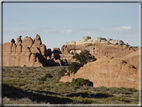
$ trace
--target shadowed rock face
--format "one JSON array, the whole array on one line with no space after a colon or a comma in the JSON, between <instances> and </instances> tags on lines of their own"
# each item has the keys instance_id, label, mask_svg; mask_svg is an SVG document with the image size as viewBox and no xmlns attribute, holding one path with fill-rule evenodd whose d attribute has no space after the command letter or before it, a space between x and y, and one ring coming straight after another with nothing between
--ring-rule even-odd
<instances>
[{"instance_id":1,"label":"shadowed rock face","mask_svg":"<svg viewBox=\"0 0 142 107\"><path fill-rule=\"evenodd\" d=\"M78 70L76 74L75 75L67 76L62 77L60 81L66 82L68 81L72 81L72 78L83 78L88 79L93 82L95 88L96 87L100 86L113 87L129 87L139 89L139 66L137 66L139 64L133 65L129 62L131 58L129 57L133 55L129 55L126 57L121 59L109 57L105 57L105 56L101 58L94 62L90 62L86 64ZM139 57L138 50L133 57ZM131 59L135 62L139 63L139 60L137 59ZM126 60L123 59L127 58L126 59Z\"/></svg>"},{"instance_id":2,"label":"shadowed rock face","mask_svg":"<svg viewBox=\"0 0 142 107\"><path fill-rule=\"evenodd\" d=\"M15 40L13 39L9 42L3 44L3 66L34 66L38 67L39 66L49 66L57 64L62 66L60 58L56 59L57 55L52 55L53 54L58 52L58 54L61 53L59 49L58 48L57 52L55 48L53 52L51 52L51 49L49 49L47 50L45 45L43 44L42 43L40 36L37 34L35 39L30 38L32 37L28 37L26 36L23 40L22 42L21 37L20 35L17 39L17 43L15 45ZM51 54L53 57L51 58Z\"/></svg>"}]
</instances>

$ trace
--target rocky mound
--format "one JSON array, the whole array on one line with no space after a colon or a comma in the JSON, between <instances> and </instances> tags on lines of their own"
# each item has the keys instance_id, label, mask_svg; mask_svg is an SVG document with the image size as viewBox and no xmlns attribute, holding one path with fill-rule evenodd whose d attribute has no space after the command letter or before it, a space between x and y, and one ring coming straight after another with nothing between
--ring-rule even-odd
<instances>
[{"instance_id":1,"label":"rocky mound","mask_svg":"<svg viewBox=\"0 0 142 107\"><path fill-rule=\"evenodd\" d=\"M67 76L62 77L60 81L67 82L72 80L72 78L83 78L88 79L93 82L95 88L96 87L100 86L113 87L129 87L139 89L139 69L132 65L128 62L122 59L119 59L105 56L101 58L94 62L90 62L85 65L79 69L75 75Z\"/></svg>"},{"instance_id":2,"label":"rocky mound","mask_svg":"<svg viewBox=\"0 0 142 107\"><path fill-rule=\"evenodd\" d=\"M20 35L17 39L17 43L16 44L14 39L11 39L11 42L4 43L3 46L3 66L42 66L40 67L45 66L58 65L62 65L62 61L60 60L59 53L61 53L60 49L58 48L53 49L53 51L50 50L52 49L46 49L46 46L43 44L42 43L40 36L37 34L35 39L30 38L32 37L27 37L27 36L22 40Z\"/></svg>"},{"instance_id":3,"label":"rocky mound","mask_svg":"<svg viewBox=\"0 0 142 107\"><path fill-rule=\"evenodd\" d=\"M79 40L75 42L76 41L67 42L66 45L78 45L88 43L107 43L114 44L123 45L127 45L121 40L114 40L109 38L105 38L99 37L93 39L92 40L90 36L84 36L83 35L82 40Z\"/></svg>"}]
</instances>

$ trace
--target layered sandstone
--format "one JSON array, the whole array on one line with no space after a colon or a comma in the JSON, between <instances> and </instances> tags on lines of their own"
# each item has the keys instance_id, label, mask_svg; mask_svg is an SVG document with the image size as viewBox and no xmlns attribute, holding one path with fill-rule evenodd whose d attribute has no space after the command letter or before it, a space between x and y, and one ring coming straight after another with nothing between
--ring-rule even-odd
<instances>
[{"instance_id":1,"label":"layered sandstone","mask_svg":"<svg viewBox=\"0 0 142 107\"><path fill-rule=\"evenodd\" d=\"M37 67L42 66L40 67L45 66L58 65L62 65L61 61L57 54L57 52L55 48L52 53L51 49L46 49L46 46L43 44L42 43L40 36L37 34L35 39L30 38L32 37L27 37L27 36L22 40L20 35L17 39L17 43L15 45L15 40L13 39L9 42L3 44L3 66L35 66ZM55 54L56 52L56 55L53 54ZM52 55L52 59L51 57Z\"/></svg>"},{"instance_id":2,"label":"layered sandstone","mask_svg":"<svg viewBox=\"0 0 142 107\"><path fill-rule=\"evenodd\" d=\"M60 81L67 82L67 81L71 82L72 80L72 78L83 78L88 79L93 82L95 88L96 87L100 86L113 87L129 87L139 89L139 68L138 64L134 65L132 64L130 56L134 57L134 56L136 57L134 58L139 57L139 51L138 51L134 53L136 55L130 54L126 57L121 59L111 57L107 57L105 56L101 58L94 62L90 62L85 65L79 69L75 75L67 76L62 77ZM133 61L137 63L139 63L139 62L138 58L136 59L134 59L132 58ZM126 60L123 59L127 58L126 59Z\"/></svg>"},{"instance_id":3,"label":"layered sandstone","mask_svg":"<svg viewBox=\"0 0 142 107\"><path fill-rule=\"evenodd\" d=\"M67 42L67 44L62 46L61 51L63 55L62 55L63 57L61 58L65 59L69 57L67 56L73 56L72 54L79 53L83 51L84 50L88 50L92 55L93 56L98 59L99 58L103 57L104 56L119 58L121 58L125 56L138 50L138 47L132 47L127 45L121 40L115 40L103 38L99 37L94 39L91 39L91 37L85 36L82 38L83 39L76 42L75 41L69 42ZM71 55L70 52L72 52L72 53Z\"/></svg>"}]
</instances>

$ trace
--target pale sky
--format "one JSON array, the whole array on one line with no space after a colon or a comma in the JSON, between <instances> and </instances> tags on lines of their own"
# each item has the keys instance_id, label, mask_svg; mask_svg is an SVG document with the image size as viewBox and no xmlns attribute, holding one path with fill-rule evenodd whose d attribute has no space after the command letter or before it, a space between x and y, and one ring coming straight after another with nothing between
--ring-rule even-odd
<instances>
[{"instance_id":1,"label":"pale sky","mask_svg":"<svg viewBox=\"0 0 142 107\"><path fill-rule=\"evenodd\" d=\"M128 43L133 46L139 46L139 3L4 3L3 6L3 42L10 42L12 38L16 40L19 35L22 35L22 40L26 36L30 37L35 38L36 34L39 34L42 40L42 43L46 45L47 49L50 48L52 49L56 47L60 48L67 42L81 40L83 36L91 36L92 39L98 37L110 38L115 39L123 40L126 43Z\"/></svg>"}]
</instances>

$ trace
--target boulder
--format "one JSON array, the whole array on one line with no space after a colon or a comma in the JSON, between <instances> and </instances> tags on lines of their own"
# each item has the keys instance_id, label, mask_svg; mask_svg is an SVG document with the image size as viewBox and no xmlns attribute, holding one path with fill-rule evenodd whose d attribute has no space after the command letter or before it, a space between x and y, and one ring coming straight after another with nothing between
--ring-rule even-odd
<instances>
[{"instance_id":1,"label":"boulder","mask_svg":"<svg viewBox=\"0 0 142 107\"><path fill-rule=\"evenodd\" d=\"M84 42L92 38L89 36L83 36L81 41Z\"/></svg>"}]
</instances>

